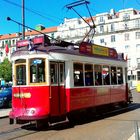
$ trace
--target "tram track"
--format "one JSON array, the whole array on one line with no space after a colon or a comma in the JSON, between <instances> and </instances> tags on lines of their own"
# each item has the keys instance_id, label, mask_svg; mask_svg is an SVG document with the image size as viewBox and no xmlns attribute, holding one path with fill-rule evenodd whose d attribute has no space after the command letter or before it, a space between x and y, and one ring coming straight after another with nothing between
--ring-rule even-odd
<instances>
[{"instance_id":1,"label":"tram track","mask_svg":"<svg viewBox=\"0 0 140 140\"><path fill-rule=\"evenodd\" d=\"M25 126L13 128L8 130L2 131L0 133L0 140L1 140L2 137L2 140L4 139L9 140L14 140L15 139L24 137L28 135L34 134L39 132L40 131L36 131L32 129L34 127L30 125L25 125Z\"/></svg>"},{"instance_id":2,"label":"tram track","mask_svg":"<svg viewBox=\"0 0 140 140\"><path fill-rule=\"evenodd\" d=\"M27 136L38 133L41 131L45 131L56 130L62 130L64 129L71 128L71 124L62 124L56 125L52 127L46 128L42 130L36 130L35 126L32 123L32 125L30 124L26 124L28 125L24 125L19 127L13 128L9 130L6 131L6 130L0 132L0 138L1 136L4 139L9 140L20 139L24 138L23 139ZM96 117L89 120L88 121L88 117L86 121L87 122L80 120L80 124L90 123L90 122L102 119L110 119L106 117L110 117L121 114L122 113L126 113L124 112L130 111L135 109L140 108L140 104L133 103L135 104L132 104L127 107L122 108L118 108L109 112L104 113L101 115L97 115ZM79 124L79 122L75 124L75 127L78 123ZM53 131L51 134L52 135L54 135ZM55 132L56 135L56 131ZM1 140L1 138L0 139Z\"/></svg>"},{"instance_id":3,"label":"tram track","mask_svg":"<svg viewBox=\"0 0 140 140\"><path fill-rule=\"evenodd\" d=\"M25 137L26 136L31 135L39 132L32 132L34 133L30 133L22 135L15 137L7 139L8 140L13 140Z\"/></svg>"}]
</instances>

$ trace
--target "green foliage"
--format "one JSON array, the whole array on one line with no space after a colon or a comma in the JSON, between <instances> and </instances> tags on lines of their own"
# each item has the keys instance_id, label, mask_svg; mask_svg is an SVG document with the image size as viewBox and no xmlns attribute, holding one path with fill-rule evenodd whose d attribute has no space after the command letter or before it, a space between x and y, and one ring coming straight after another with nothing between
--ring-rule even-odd
<instances>
[{"instance_id":1,"label":"green foliage","mask_svg":"<svg viewBox=\"0 0 140 140\"><path fill-rule=\"evenodd\" d=\"M0 64L0 78L2 78L7 82L11 81L12 79L12 65L10 61L6 58L7 59L3 59L5 60L1 63Z\"/></svg>"}]
</instances>

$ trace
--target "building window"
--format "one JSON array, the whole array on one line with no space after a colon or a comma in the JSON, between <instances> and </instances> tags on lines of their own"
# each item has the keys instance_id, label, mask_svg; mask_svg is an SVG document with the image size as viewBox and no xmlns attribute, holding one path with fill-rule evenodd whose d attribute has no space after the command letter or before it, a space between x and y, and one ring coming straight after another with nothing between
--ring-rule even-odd
<instances>
[{"instance_id":1,"label":"building window","mask_svg":"<svg viewBox=\"0 0 140 140\"><path fill-rule=\"evenodd\" d=\"M104 39L100 39L100 43L104 43Z\"/></svg>"},{"instance_id":2,"label":"building window","mask_svg":"<svg viewBox=\"0 0 140 140\"><path fill-rule=\"evenodd\" d=\"M127 63L128 67L132 66L131 65L131 60L132 59L128 58Z\"/></svg>"},{"instance_id":3,"label":"building window","mask_svg":"<svg viewBox=\"0 0 140 140\"><path fill-rule=\"evenodd\" d=\"M136 39L140 39L140 32L136 32Z\"/></svg>"},{"instance_id":4,"label":"building window","mask_svg":"<svg viewBox=\"0 0 140 140\"><path fill-rule=\"evenodd\" d=\"M12 45L15 45L15 40L12 40Z\"/></svg>"},{"instance_id":5,"label":"building window","mask_svg":"<svg viewBox=\"0 0 140 140\"><path fill-rule=\"evenodd\" d=\"M4 56L3 55L3 52L0 52L0 57Z\"/></svg>"},{"instance_id":6,"label":"building window","mask_svg":"<svg viewBox=\"0 0 140 140\"><path fill-rule=\"evenodd\" d=\"M102 22L104 22L104 20L103 16L101 16L99 21Z\"/></svg>"},{"instance_id":7,"label":"building window","mask_svg":"<svg viewBox=\"0 0 140 140\"><path fill-rule=\"evenodd\" d=\"M51 37L53 40L54 36L54 33L51 33Z\"/></svg>"},{"instance_id":8,"label":"building window","mask_svg":"<svg viewBox=\"0 0 140 140\"><path fill-rule=\"evenodd\" d=\"M128 21L130 19L130 15L127 13L125 13L124 17L123 15L123 20L126 21Z\"/></svg>"},{"instance_id":9,"label":"building window","mask_svg":"<svg viewBox=\"0 0 140 140\"><path fill-rule=\"evenodd\" d=\"M129 45L125 45L125 52L129 52L128 51L130 47Z\"/></svg>"},{"instance_id":10,"label":"building window","mask_svg":"<svg viewBox=\"0 0 140 140\"><path fill-rule=\"evenodd\" d=\"M140 58L137 58L137 63L140 63Z\"/></svg>"},{"instance_id":11,"label":"building window","mask_svg":"<svg viewBox=\"0 0 140 140\"><path fill-rule=\"evenodd\" d=\"M8 46L11 47L11 40L8 41Z\"/></svg>"},{"instance_id":12,"label":"building window","mask_svg":"<svg viewBox=\"0 0 140 140\"><path fill-rule=\"evenodd\" d=\"M138 28L140 27L140 20L138 19L136 20L135 21L135 27Z\"/></svg>"},{"instance_id":13,"label":"building window","mask_svg":"<svg viewBox=\"0 0 140 140\"><path fill-rule=\"evenodd\" d=\"M137 60L137 68L140 68L140 58L137 58L136 62Z\"/></svg>"},{"instance_id":14,"label":"building window","mask_svg":"<svg viewBox=\"0 0 140 140\"><path fill-rule=\"evenodd\" d=\"M136 44L136 50L137 52L140 51L140 44Z\"/></svg>"},{"instance_id":15,"label":"building window","mask_svg":"<svg viewBox=\"0 0 140 140\"><path fill-rule=\"evenodd\" d=\"M4 41L2 41L2 48L4 48Z\"/></svg>"},{"instance_id":16,"label":"building window","mask_svg":"<svg viewBox=\"0 0 140 140\"><path fill-rule=\"evenodd\" d=\"M125 33L124 36L125 39L123 40L128 41L129 39L129 33Z\"/></svg>"},{"instance_id":17,"label":"building window","mask_svg":"<svg viewBox=\"0 0 140 140\"><path fill-rule=\"evenodd\" d=\"M7 41L6 39L5 44L8 44L8 40Z\"/></svg>"},{"instance_id":18,"label":"building window","mask_svg":"<svg viewBox=\"0 0 140 140\"><path fill-rule=\"evenodd\" d=\"M111 32L114 32L115 30L115 28L114 23L111 23Z\"/></svg>"},{"instance_id":19,"label":"building window","mask_svg":"<svg viewBox=\"0 0 140 140\"><path fill-rule=\"evenodd\" d=\"M125 23L124 25L124 29L127 30L128 30L128 23Z\"/></svg>"},{"instance_id":20,"label":"building window","mask_svg":"<svg viewBox=\"0 0 140 140\"><path fill-rule=\"evenodd\" d=\"M112 35L111 38L111 42L115 42L115 35Z\"/></svg>"},{"instance_id":21,"label":"building window","mask_svg":"<svg viewBox=\"0 0 140 140\"><path fill-rule=\"evenodd\" d=\"M103 33L104 31L104 26L102 24L100 27L100 33Z\"/></svg>"},{"instance_id":22,"label":"building window","mask_svg":"<svg viewBox=\"0 0 140 140\"><path fill-rule=\"evenodd\" d=\"M13 48L12 48L12 53L17 49Z\"/></svg>"}]
</instances>

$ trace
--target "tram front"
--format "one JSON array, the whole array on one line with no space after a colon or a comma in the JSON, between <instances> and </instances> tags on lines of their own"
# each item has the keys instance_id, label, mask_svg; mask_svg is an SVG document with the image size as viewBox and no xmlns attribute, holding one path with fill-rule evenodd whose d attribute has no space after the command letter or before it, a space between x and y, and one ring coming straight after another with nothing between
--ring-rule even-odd
<instances>
[{"instance_id":1,"label":"tram front","mask_svg":"<svg viewBox=\"0 0 140 140\"><path fill-rule=\"evenodd\" d=\"M46 59L44 58L38 57L42 55L35 55L36 57L35 56L34 58L34 54L30 55L29 56L28 51L24 51L24 54L25 55L20 56L20 60L19 57L19 53L23 54L22 50L21 52L16 52L13 56L13 78L12 97L12 110L9 115L10 119L10 124L11 124L15 123L14 122L15 119L17 123L22 123L32 121L37 121L41 120L46 119L48 118L49 110L49 87L47 84L47 70L45 70L46 66Z\"/></svg>"}]
</instances>

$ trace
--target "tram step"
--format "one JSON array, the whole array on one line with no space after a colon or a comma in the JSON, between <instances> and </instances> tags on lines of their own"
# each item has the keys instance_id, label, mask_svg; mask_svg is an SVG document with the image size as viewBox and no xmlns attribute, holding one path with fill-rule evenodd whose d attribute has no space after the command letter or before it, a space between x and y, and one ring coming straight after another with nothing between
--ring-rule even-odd
<instances>
[{"instance_id":1,"label":"tram step","mask_svg":"<svg viewBox=\"0 0 140 140\"><path fill-rule=\"evenodd\" d=\"M67 117L66 118L66 119L62 121L54 122L55 123L48 122L49 126L52 126L64 123L68 123L69 121Z\"/></svg>"}]
</instances>

